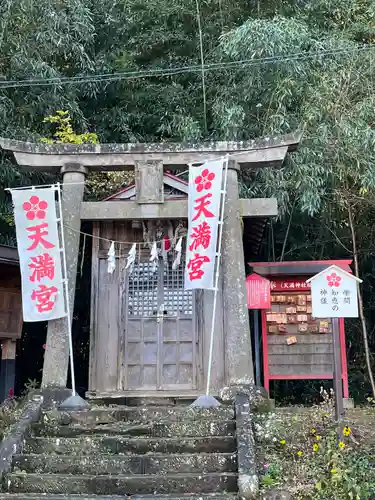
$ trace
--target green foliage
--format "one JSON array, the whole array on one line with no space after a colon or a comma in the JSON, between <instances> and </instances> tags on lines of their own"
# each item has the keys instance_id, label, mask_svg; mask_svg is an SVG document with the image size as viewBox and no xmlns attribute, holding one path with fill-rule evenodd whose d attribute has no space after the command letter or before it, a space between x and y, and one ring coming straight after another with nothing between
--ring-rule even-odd
<instances>
[{"instance_id":1,"label":"green foliage","mask_svg":"<svg viewBox=\"0 0 375 500\"><path fill-rule=\"evenodd\" d=\"M282 465L277 462L275 462L271 464L267 464L267 468L265 474L261 476L261 482L264 488L270 488L278 485L280 476L281 476L282 472Z\"/></svg>"},{"instance_id":2,"label":"green foliage","mask_svg":"<svg viewBox=\"0 0 375 500\"><path fill-rule=\"evenodd\" d=\"M45 123L57 124L57 129L54 135L54 139L42 138L40 142L51 144L55 143L62 144L95 144L99 143L97 134L93 133L84 133L78 134L74 132L71 123L71 118L69 115L68 111L57 110L55 115L51 115L44 118Z\"/></svg>"},{"instance_id":3,"label":"green foliage","mask_svg":"<svg viewBox=\"0 0 375 500\"><path fill-rule=\"evenodd\" d=\"M371 498L375 491L375 473L369 449L362 440L368 439L371 431L371 422L366 429L366 433L361 437L360 426L344 426L341 437L338 436L338 426L334 419L333 396L322 390L322 402L306 411L301 410L289 413L285 411L267 415L258 415L255 423L256 439L260 458L259 469L261 476L261 486L263 490L276 487L293 493L293 498L301 500L342 500L346 499L363 500Z\"/></svg>"},{"instance_id":4,"label":"green foliage","mask_svg":"<svg viewBox=\"0 0 375 500\"><path fill-rule=\"evenodd\" d=\"M337 437L333 432L327 436L325 447L323 450L323 459L326 458L326 464L334 463L330 470L323 473L321 479L316 483L315 487L316 491L314 496L318 499L346 499L363 500L371 498L375 488L375 479L373 471L373 465L370 457L364 455L358 450L346 450L346 452L338 452Z\"/></svg>"},{"instance_id":5,"label":"green foliage","mask_svg":"<svg viewBox=\"0 0 375 500\"><path fill-rule=\"evenodd\" d=\"M60 144L95 144L99 143L97 134L93 133L77 133L73 130L71 117L67 111L57 110L55 115L51 115L44 118L43 122L54 124L57 128L52 138L42 138L40 141L44 143L51 144L55 143ZM101 199L117 190L122 186L131 182L134 177L131 173L125 172L112 172L108 173L90 173L87 182L87 195L89 199Z\"/></svg>"},{"instance_id":6,"label":"green foliage","mask_svg":"<svg viewBox=\"0 0 375 500\"><path fill-rule=\"evenodd\" d=\"M134 176L133 172L124 171L120 172L115 172L93 173L89 174L87 181L87 190L86 197L90 200L102 200L109 196L119 191L124 186L128 186L134 182Z\"/></svg>"},{"instance_id":7,"label":"green foliage","mask_svg":"<svg viewBox=\"0 0 375 500\"><path fill-rule=\"evenodd\" d=\"M92 66L87 55L87 50L93 38L93 33L89 10L81 1L59 2L45 0L38 2L32 2L28 0L4 0L0 5L0 80L17 80L37 78L56 77L64 73L68 75L80 71L87 71ZM69 109L81 126L86 123L76 97L76 89L57 87L16 88L8 90L0 90L0 136L37 142L44 133L42 123L45 115L57 109ZM0 153L0 242L15 245L14 227L8 222L12 211L10 196L3 190L6 188L50 182L52 177L28 170L21 170L15 167L10 157Z\"/></svg>"}]
</instances>

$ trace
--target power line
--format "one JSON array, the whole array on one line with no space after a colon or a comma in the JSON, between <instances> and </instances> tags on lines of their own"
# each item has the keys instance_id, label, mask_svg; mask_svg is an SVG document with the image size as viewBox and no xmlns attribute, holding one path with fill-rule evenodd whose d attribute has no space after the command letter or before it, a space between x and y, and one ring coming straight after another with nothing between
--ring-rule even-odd
<instances>
[{"instance_id":1,"label":"power line","mask_svg":"<svg viewBox=\"0 0 375 500\"><path fill-rule=\"evenodd\" d=\"M281 63L296 61L305 61L310 59L340 55L350 55L364 51L368 51L375 47L375 43L370 45L360 46L349 49L324 50L315 52L306 52L294 53L283 56L272 56L255 59L246 59L237 61L227 62L210 63L202 65L194 65L178 67L162 68L113 73L109 74L98 74L70 77L63 77L39 78L24 80L11 80L0 82L0 90L4 89L43 86L57 86L90 83L102 83L151 77L172 76L187 73L201 73L203 68L205 72L232 69L240 69L245 67Z\"/></svg>"},{"instance_id":2,"label":"power line","mask_svg":"<svg viewBox=\"0 0 375 500\"><path fill-rule=\"evenodd\" d=\"M35 84L40 83L45 84L50 82L63 83L69 83L77 81L85 83L91 79L95 80L99 78L107 79L111 82L113 78L122 77L127 77L131 78L139 76L165 75L184 72L191 72L201 71L202 65L191 65L189 66L162 68L157 68L153 69L114 73L98 74L70 77L60 77L40 78L24 80L11 80L3 82L5 85L12 84ZM344 54L351 54L357 51L368 50L375 47L375 43L370 45L358 46L350 50L346 49L324 50L316 52L306 52L294 53L283 56L271 56L255 59L247 59L223 63L224 62L204 64L204 69L209 70L230 68L234 66L247 65L268 64L272 63L296 60L302 60L317 57ZM0 86L3 84L0 81Z\"/></svg>"}]
</instances>

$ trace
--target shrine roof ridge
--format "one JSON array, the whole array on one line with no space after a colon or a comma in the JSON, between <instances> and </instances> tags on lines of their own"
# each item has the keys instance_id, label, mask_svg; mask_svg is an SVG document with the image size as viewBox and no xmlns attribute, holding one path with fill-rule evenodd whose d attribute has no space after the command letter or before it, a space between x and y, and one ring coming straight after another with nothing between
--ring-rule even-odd
<instances>
[{"instance_id":1,"label":"shrine roof ridge","mask_svg":"<svg viewBox=\"0 0 375 500\"><path fill-rule=\"evenodd\" d=\"M351 273L350 265L352 264L352 259L344 259L342 260L317 260L307 261L259 262L248 262L248 265L253 268L253 271L263 276L266 276L272 278L277 278L281 276L315 275L333 265L337 266L341 269Z\"/></svg>"},{"instance_id":2,"label":"shrine roof ridge","mask_svg":"<svg viewBox=\"0 0 375 500\"><path fill-rule=\"evenodd\" d=\"M356 281L359 283L361 283L364 281L354 275L349 273L343 269L338 266L333 264L334 265L331 265L312 277L306 280L306 283L309 283L313 281L324 273L331 270L332 271L337 271L343 273L346 277Z\"/></svg>"},{"instance_id":3,"label":"shrine roof ridge","mask_svg":"<svg viewBox=\"0 0 375 500\"><path fill-rule=\"evenodd\" d=\"M12 246L6 245L0 245L0 263L2 263L14 265L18 265L19 263L19 259L18 252L17 248Z\"/></svg>"},{"instance_id":4,"label":"shrine roof ridge","mask_svg":"<svg viewBox=\"0 0 375 500\"><path fill-rule=\"evenodd\" d=\"M171 142L149 143L126 143L120 144L116 143L84 144L57 144L35 143L4 138L0 138L0 147L5 150L33 154L43 154L47 155L66 154L78 155L83 153L88 154L127 154L172 153L206 152L221 153L224 155L237 152L275 148L283 146L287 146L289 151L295 151L297 148L302 136L302 132L298 131L284 135L269 137L244 141L216 141L191 143Z\"/></svg>"}]
</instances>

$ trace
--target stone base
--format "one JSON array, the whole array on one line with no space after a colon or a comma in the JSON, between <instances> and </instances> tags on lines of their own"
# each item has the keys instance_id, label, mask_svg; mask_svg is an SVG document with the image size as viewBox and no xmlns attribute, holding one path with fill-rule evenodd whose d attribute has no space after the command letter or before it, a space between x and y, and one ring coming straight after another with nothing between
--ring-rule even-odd
<instances>
[{"instance_id":1,"label":"stone base","mask_svg":"<svg viewBox=\"0 0 375 500\"><path fill-rule=\"evenodd\" d=\"M354 400L351 398L344 398L343 402L344 406L344 409L348 410L356 408L355 407Z\"/></svg>"},{"instance_id":2,"label":"stone base","mask_svg":"<svg viewBox=\"0 0 375 500\"><path fill-rule=\"evenodd\" d=\"M273 399L267 398L269 399L264 399L264 401L262 405L259 405L259 407L257 409L258 412L262 412L264 413L271 412L275 411L276 407L276 404L275 399Z\"/></svg>"},{"instance_id":3,"label":"stone base","mask_svg":"<svg viewBox=\"0 0 375 500\"><path fill-rule=\"evenodd\" d=\"M47 410L55 409L64 401L72 395L72 390L70 389L59 387L48 387L36 390L32 390L29 394L29 399L34 400L39 397L43 398L42 409Z\"/></svg>"},{"instance_id":4,"label":"stone base","mask_svg":"<svg viewBox=\"0 0 375 500\"><path fill-rule=\"evenodd\" d=\"M89 410L89 404L77 394L70 396L62 402L59 406L59 410L66 411L85 411Z\"/></svg>"},{"instance_id":5,"label":"stone base","mask_svg":"<svg viewBox=\"0 0 375 500\"><path fill-rule=\"evenodd\" d=\"M257 386L252 384L240 385L226 387L221 390L220 396L221 400L225 403L234 401L237 394L242 394L247 395L250 406L253 411L260 412L266 412L273 411L275 407L274 400L269 399L267 391L262 387ZM273 404L269 403L273 401Z\"/></svg>"},{"instance_id":6,"label":"stone base","mask_svg":"<svg viewBox=\"0 0 375 500\"><path fill-rule=\"evenodd\" d=\"M254 500L259 498L259 480L257 474L250 475L244 474L239 474L238 481L238 486L241 499L248 500Z\"/></svg>"},{"instance_id":7,"label":"stone base","mask_svg":"<svg viewBox=\"0 0 375 500\"><path fill-rule=\"evenodd\" d=\"M216 399L212 396L208 395L202 395L197 398L190 406L192 408L216 408L222 405L221 404L217 399Z\"/></svg>"}]
</instances>

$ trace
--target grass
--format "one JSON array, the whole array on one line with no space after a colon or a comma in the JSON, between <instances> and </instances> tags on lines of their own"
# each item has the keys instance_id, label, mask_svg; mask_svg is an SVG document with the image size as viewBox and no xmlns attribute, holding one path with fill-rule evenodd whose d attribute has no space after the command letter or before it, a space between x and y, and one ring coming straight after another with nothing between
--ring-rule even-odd
<instances>
[{"instance_id":1,"label":"grass","mask_svg":"<svg viewBox=\"0 0 375 500\"><path fill-rule=\"evenodd\" d=\"M375 492L375 472L373 454L375 447L375 409L356 410L349 412L339 429L334 418L333 394L322 391L322 403L312 408L278 410L273 413L254 415L255 432L257 445L258 467L261 485L263 492L275 489L288 492L297 500L339 500L352 499L356 500L369 499Z\"/></svg>"}]
</instances>

